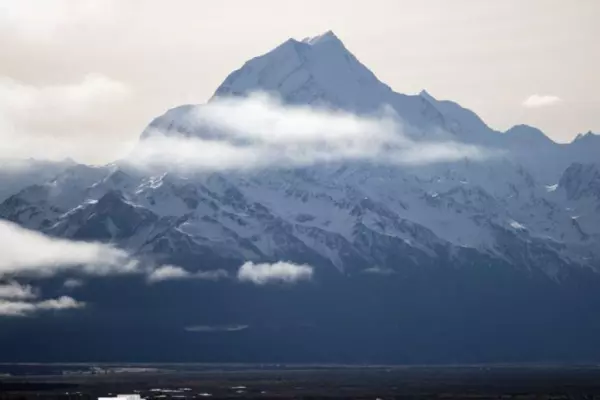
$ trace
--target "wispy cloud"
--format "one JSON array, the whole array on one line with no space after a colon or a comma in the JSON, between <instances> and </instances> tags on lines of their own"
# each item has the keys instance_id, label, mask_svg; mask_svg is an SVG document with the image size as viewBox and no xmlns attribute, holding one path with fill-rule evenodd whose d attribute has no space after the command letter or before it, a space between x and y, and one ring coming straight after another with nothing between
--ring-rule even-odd
<instances>
[{"instance_id":1,"label":"wispy cloud","mask_svg":"<svg viewBox=\"0 0 600 400\"><path fill-rule=\"evenodd\" d=\"M49 237L43 234L23 228L16 224L0 219L0 277L7 276L51 276L61 271L76 269L83 273L94 275L107 275L139 272L139 263L131 258L127 252L109 245L100 243L74 241Z\"/></svg>"},{"instance_id":2,"label":"wispy cloud","mask_svg":"<svg viewBox=\"0 0 600 400\"><path fill-rule=\"evenodd\" d=\"M70 290L78 288L84 285L84 283L82 280L73 278L68 278L63 284L63 285L65 288Z\"/></svg>"},{"instance_id":3,"label":"wispy cloud","mask_svg":"<svg viewBox=\"0 0 600 400\"><path fill-rule=\"evenodd\" d=\"M56 299L50 299L37 302L16 301L6 300L0 300L0 316L8 316L21 317L30 315L40 311L75 309L83 308L85 304L67 296L63 296Z\"/></svg>"},{"instance_id":4,"label":"wispy cloud","mask_svg":"<svg viewBox=\"0 0 600 400\"><path fill-rule=\"evenodd\" d=\"M313 267L306 265L301 265L288 262L279 262L271 264L265 263L254 264L253 262L246 262L239 268L237 276L240 281L245 282L250 282L258 285L262 285L272 283L295 283L300 281L312 279L313 273Z\"/></svg>"},{"instance_id":5,"label":"wispy cloud","mask_svg":"<svg viewBox=\"0 0 600 400\"><path fill-rule=\"evenodd\" d=\"M237 324L239 325L198 325L186 327L184 329L185 331L202 333L209 332L235 332L245 330L249 328L249 325Z\"/></svg>"},{"instance_id":6,"label":"wispy cloud","mask_svg":"<svg viewBox=\"0 0 600 400\"><path fill-rule=\"evenodd\" d=\"M366 116L321 107L284 104L276 98L262 93L257 93L245 98L219 98L179 116L177 122L185 125L186 132L193 131L190 135L167 133L168 125L149 128L143 140L135 145L108 126L115 108L121 108L132 95L132 90L125 84L100 74L88 74L80 82L51 86L35 86L0 77L0 139L4 144L0 150L0 159L26 158L94 160L101 152L105 158L108 151L115 156L129 154L123 161L140 168L180 168L188 170L221 170L303 166L320 163L358 160L401 165L416 165L455 161L467 157L473 160L488 159L496 154L488 149L451 140L449 135L443 139L416 139L407 134L409 130L393 111L387 110Z\"/></svg>"},{"instance_id":7,"label":"wispy cloud","mask_svg":"<svg viewBox=\"0 0 600 400\"><path fill-rule=\"evenodd\" d=\"M63 296L56 299L50 299L33 301L39 297L40 291L29 285L24 285L14 281L10 281L0 285L0 316L18 316L18 317L30 315L40 311L57 310L83 308L85 304L67 296Z\"/></svg>"},{"instance_id":8,"label":"wispy cloud","mask_svg":"<svg viewBox=\"0 0 600 400\"><path fill-rule=\"evenodd\" d=\"M4 284L0 284L0 299L23 300L36 298L37 294L32 286L28 285L23 285L14 281Z\"/></svg>"},{"instance_id":9,"label":"wispy cloud","mask_svg":"<svg viewBox=\"0 0 600 400\"><path fill-rule=\"evenodd\" d=\"M381 275L388 276L386 275L391 275L395 273L393 269L377 266L373 267L371 267L364 270L363 272L368 274Z\"/></svg>"},{"instance_id":10,"label":"wispy cloud","mask_svg":"<svg viewBox=\"0 0 600 400\"><path fill-rule=\"evenodd\" d=\"M525 99L522 104L524 107L531 108L536 108L554 105L562 101L560 97L552 95L542 95L534 94Z\"/></svg>"},{"instance_id":11,"label":"wispy cloud","mask_svg":"<svg viewBox=\"0 0 600 400\"><path fill-rule=\"evenodd\" d=\"M208 271L200 271L190 272L178 266L168 265L163 265L151 271L147 278L149 283L154 283L171 280L199 279L208 280L217 280L228 277L228 273L224 270L220 269Z\"/></svg>"},{"instance_id":12,"label":"wispy cloud","mask_svg":"<svg viewBox=\"0 0 600 400\"><path fill-rule=\"evenodd\" d=\"M408 135L401 121L390 111L382 111L379 115L359 116L341 111L309 106L296 106L286 105L274 98L260 93L244 98L227 98L217 99L181 115L177 123L184 124L186 134L176 134L164 131L168 127L159 125L149 129L128 160L137 167L173 167L206 170L248 169L274 167L303 166L326 162L365 160L380 163L408 165L416 165L456 161L467 157L474 160L481 160L493 156L493 152L480 147L448 140L417 140Z\"/></svg>"}]
</instances>

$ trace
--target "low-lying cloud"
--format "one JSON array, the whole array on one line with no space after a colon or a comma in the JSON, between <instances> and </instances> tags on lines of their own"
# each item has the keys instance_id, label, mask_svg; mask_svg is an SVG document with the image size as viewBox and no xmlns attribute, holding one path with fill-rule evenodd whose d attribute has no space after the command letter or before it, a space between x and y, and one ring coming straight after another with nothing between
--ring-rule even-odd
<instances>
[{"instance_id":1,"label":"low-lying cloud","mask_svg":"<svg viewBox=\"0 0 600 400\"><path fill-rule=\"evenodd\" d=\"M72 309L83 308L85 304L67 296L63 296L56 299L50 299L35 301L40 295L40 291L30 285L25 285L13 280L4 283L0 283L0 316L9 317L18 317L27 316L42 311Z\"/></svg>"},{"instance_id":2,"label":"low-lying cloud","mask_svg":"<svg viewBox=\"0 0 600 400\"><path fill-rule=\"evenodd\" d=\"M10 160L28 158L57 160L66 158L97 163L99 158L106 160L107 153L117 157L127 153L123 161L139 168L178 168L188 170L214 171L282 167L307 166L321 163L359 160L398 165L417 165L456 161L465 158L480 160L494 156L494 152L488 149L455 141L448 135L433 134L427 139L417 139L406 133L412 129L402 122L394 111L386 110L369 115L359 115L323 107L284 104L277 98L261 93L243 97L217 98L204 105L189 108L187 112L178 114L175 123L184 125L184 135L169 131L171 121L148 128L142 140L136 144L124 135L107 126L116 108L123 108L132 95L127 85L100 74L89 74L79 82L50 86L34 86L0 77L0 139L5 144L0 151L0 159ZM65 120L72 131L65 132Z\"/></svg>"},{"instance_id":3,"label":"low-lying cloud","mask_svg":"<svg viewBox=\"0 0 600 400\"><path fill-rule=\"evenodd\" d=\"M522 104L524 107L531 108L536 108L554 105L561 102L562 100L560 97L552 95L542 95L534 94L525 99Z\"/></svg>"},{"instance_id":4,"label":"low-lying cloud","mask_svg":"<svg viewBox=\"0 0 600 400\"><path fill-rule=\"evenodd\" d=\"M24 316L34 314L40 311L83 308L85 304L67 296L54 299L35 301L40 295L39 291L32 286L20 283L16 280L25 277L40 279L51 277L61 273L74 273L95 276L102 276L132 274L145 274L148 282L153 283L169 280L194 279L217 280L228 277L226 270L197 271L191 272L177 266L171 265L154 266L150 264L143 266L141 261L131 256L127 251L102 243L73 241L65 239L53 238L38 232L29 230L11 222L0 220L0 277L4 282L0 281L0 316ZM70 290L80 287L83 283L80 279L67 278L62 285L65 289Z\"/></svg>"},{"instance_id":5,"label":"low-lying cloud","mask_svg":"<svg viewBox=\"0 0 600 400\"><path fill-rule=\"evenodd\" d=\"M387 276L392 275L396 272L395 271L389 268L382 267L378 266L373 266L375 267L370 267L364 270L363 272L367 274L380 275Z\"/></svg>"},{"instance_id":6,"label":"low-lying cloud","mask_svg":"<svg viewBox=\"0 0 600 400\"><path fill-rule=\"evenodd\" d=\"M90 242L82 242L50 237L38 232L26 229L16 224L0 219L0 277L30 276L37 277L48 277L62 271L76 269L83 273L94 275L107 275L133 273L139 271L139 263L131 258L127 252L107 244Z\"/></svg>"},{"instance_id":7,"label":"low-lying cloud","mask_svg":"<svg viewBox=\"0 0 600 400\"><path fill-rule=\"evenodd\" d=\"M204 280L217 280L227 278L228 274L224 269L189 271L174 265L153 265L149 260L146 264L133 257L126 251L105 243L76 241L50 237L39 232L30 230L8 221L0 220L0 278L11 279L6 283L0 283L0 299L20 299L35 298L33 287L19 283L13 279L22 277L43 278L51 277L63 272L69 272L93 276L103 276L133 274L145 274L148 282L155 283L170 280L199 279ZM79 279L68 278L63 285L67 290L79 287L84 283Z\"/></svg>"},{"instance_id":8,"label":"low-lying cloud","mask_svg":"<svg viewBox=\"0 0 600 400\"><path fill-rule=\"evenodd\" d=\"M267 263L262 263L256 264L252 262L245 262L239 269L237 275L239 281L246 282L250 282L259 285L263 285L271 283L295 283L301 281L311 280L313 275L313 270L312 266L296 264L288 262L279 262L271 264Z\"/></svg>"},{"instance_id":9,"label":"low-lying cloud","mask_svg":"<svg viewBox=\"0 0 600 400\"><path fill-rule=\"evenodd\" d=\"M152 126L127 160L140 168L157 167L175 167L200 170L218 170L305 166L319 163L361 160L387 164L416 165L456 161L467 157L474 160L481 160L492 156L493 152L480 147L449 140L417 140L408 135L401 121L390 111L368 116L359 116L346 112L311 106L287 105L270 96L258 93L245 98L218 98L206 104L181 112L176 119L182 132L167 130L172 129L170 121Z\"/></svg>"},{"instance_id":10,"label":"low-lying cloud","mask_svg":"<svg viewBox=\"0 0 600 400\"><path fill-rule=\"evenodd\" d=\"M163 265L151 271L146 279L151 283L156 283L164 281L175 280L200 279L203 280L218 280L228 277L228 273L224 270L220 269L207 271L200 271L190 272L178 266L168 265Z\"/></svg>"},{"instance_id":11,"label":"low-lying cloud","mask_svg":"<svg viewBox=\"0 0 600 400\"><path fill-rule=\"evenodd\" d=\"M63 287L69 290L72 290L83 286L84 284L83 280L73 278L69 278L68 280L67 278L63 284Z\"/></svg>"},{"instance_id":12,"label":"low-lying cloud","mask_svg":"<svg viewBox=\"0 0 600 400\"><path fill-rule=\"evenodd\" d=\"M56 299L49 299L37 302L17 301L0 299L0 316L6 316L21 317L30 315L42 311L77 309L85 307L85 303L76 300L67 296L62 296Z\"/></svg>"},{"instance_id":13,"label":"low-lying cloud","mask_svg":"<svg viewBox=\"0 0 600 400\"><path fill-rule=\"evenodd\" d=\"M237 274L233 277L242 282L250 282L258 285L262 285L272 283L293 283L312 279L313 269L311 266L287 262L265 263L260 263L246 262L238 269ZM148 270L147 281L152 284L166 281L189 280L195 279L216 281L230 278L229 272L222 269L210 270L190 271L178 266L172 265L163 265L151 270Z\"/></svg>"},{"instance_id":14,"label":"low-lying cloud","mask_svg":"<svg viewBox=\"0 0 600 400\"><path fill-rule=\"evenodd\" d=\"M37 297L37 294L32 286L28 285L23 285L15 281L11 281L11 282L0 284L0 299L18 300L22 300L33 299Z\"/></svg>"},{"instance_id":15,"label":"low-lying cloud","mask_svg":"<svg viewBox=\"0 0 600 400\"><path fill-rule=\"evenodd\" d=\"M198 325L185 327L184 330L188 332L204 333L221 332L236 332L248 329L249 325L238 324L236 325Z\"/></svg>"}]
</instances>

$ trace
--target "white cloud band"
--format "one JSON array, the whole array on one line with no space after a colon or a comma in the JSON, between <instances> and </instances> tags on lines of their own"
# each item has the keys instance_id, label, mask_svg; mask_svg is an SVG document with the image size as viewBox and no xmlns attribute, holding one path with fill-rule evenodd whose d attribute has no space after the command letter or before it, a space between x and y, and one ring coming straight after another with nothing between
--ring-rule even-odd
<instances>
[{"instance_id":1,"label":"white cloud band","mask_svg":"<svg viewBox=\"0 0 600 400\"><path fill-rule=\"evenodd\" d=\"M191 129L192 134L164 131L168 128L158 125L147 131L145 137L138 145L128 159L133 165L143 168L150 167L175 167L205 170L251 169L255 168L303 166L326 162L361 160L387 164L416 165L455 161L468 157L475 160L485 159L493 155L491 151L475 146L449 140L416 140L407 135L402 124L392 112L369 116L359 116L345 112L309 106L290 106L264 94L258 93L246 98L229 98L217 99L198 107L179 117L177 123L183 124L187 133Z\"/></svg>"},{"instance_id":2,"label":"white cloud band","mask_svg":"<svg viewBox=\"0 0 600 400\"><path fill-rule=\"evenodd\" d=\"M208 280L218 280L223 278L227 278L228 275L226 271L221 269L208 271L202 271L190 272L178 266L168 265L163 265L151 271L147 278L149 283L156 283L164 281L173 280L199 279Z\"/></svg>"},{"instance_id":3,"label":"white cloud band","mask_svg":"<svg viewBox=\"0 0 600 400\"><path fill-rule=\"evenodd\" d=\"M49 237L40 233L23 228L11 222L0 220L0 276L51 276L61 271L72 269L78 269L84 273L94 275L106 275L138 272L139 267L137 261L131 259L127 252L106 244L90 242L81 242Z\"/></svg>"},{"instance_id":4,"label":"white cloud band","mask_svg":"<svg viewBox=\"0 0 600 400\"><path fill-rule=\"evenodd\" d=\"M40 311L75 309L81 308L85 306L85 303L77 301L70 297L66 296L63 296L56 299L50 299L37 302L14 301L8 300L0 300L0 316L16 316L21 317L30 315Z\"/></svg>"},{"instance_id":5,"label":"white cloud band","mask_svg":"<svg viewBox=\"0 0 600 400\"><path fill-rule=\"evenodd\" d=\"M534 94L525 99L522 104L524 107L531 108L538 108L547 106L554 105L562 101L560 97L552 95L542 95Z\"/></svg>"},{"instance_id":6,"label":"white cloud band","mask_svg":"<svg viewBox=\"0 0 600 400\"><path fill-rule=\"evenodd\" d=\"M0 284L0 299L20 300L33 299L37 297L37 295L34 290L32 286L28 285L23 285L14 281L4 284Z\"/></svg>"},{"instance_id":7,"label":"white cloud band","mask_svg":"<svg viewBox=\"0 0 600 400\"><path fill-rule=\"evenodd\" d=\"M255 264L252 262L245 262L240 268L237 275L238 279L243 282L250 282L258 285L262 285L272 283L294 283L312 279L313 273L313 267L306 265L302 265L286 262L279 262L271 264L265 263Z\"/></svg>"}]
</instances>

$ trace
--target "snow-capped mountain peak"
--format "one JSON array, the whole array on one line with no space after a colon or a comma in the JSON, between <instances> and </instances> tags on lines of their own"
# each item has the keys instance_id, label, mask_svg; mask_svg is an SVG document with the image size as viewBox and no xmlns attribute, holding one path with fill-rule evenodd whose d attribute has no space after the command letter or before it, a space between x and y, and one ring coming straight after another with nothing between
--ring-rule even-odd
<instances>
[{"instance_id":1,"label":"snow-capped mountain peak","mask_svg":"<svg viewBox=\"0 0 600 400\"><path fill-rule=\"evenodd\" d=\"M343 44L339 38L335 34L331 29L321 34L311 37L307 37L302 40L302 42L314 46L318 45L322 45L326 43L334 43L339 46L339 45L343 46Z\"/></svg>"},{"instance_id":2,"label":"snow-capped mountain peak","mask_svg":"<svg viewBox=\"0 0 600 400\"><path fill-rule=\"evenodd\" d=\"M437 101L427 90L423 89L418 95L425 99L432 102L436 102Z\"/></svg>"},{"instance_id":3,"label":"snow-capped mountain peak","mask_svg":"<svg viewBox=\"0 0 600 400\"><path fill-rule=\"evenodd\" d=\"M374 74L356 59L333 32L329 31L324 34L302 40L289 39L274 49L245 63L243 67L229 75L215 93L215 97L234 95L244 95L257 91L264 91L276 94L288 103L303 104L312 104L325 103L329 105L359 111L367 111L379 107L385 98L385 94L391 92L388 86L379 81Z\"/></svg>"}]
</instances>

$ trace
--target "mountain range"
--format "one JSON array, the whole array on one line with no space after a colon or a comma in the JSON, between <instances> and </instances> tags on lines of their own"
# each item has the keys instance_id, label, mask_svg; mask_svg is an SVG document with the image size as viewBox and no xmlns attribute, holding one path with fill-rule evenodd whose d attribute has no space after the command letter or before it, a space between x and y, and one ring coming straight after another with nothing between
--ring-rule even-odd
<instances>
[{"instance_id":1,"label":"mountain range","mask_svg":"<svg viewBox=\"0 0 600 400\"><path fill-rule=\"evenodd\" d=\"M140 259L180 267L191 274L212 271L218 279L174 280L151 285L133 277L91 278L75 292L91 306L63 315L41 315L24 319L0 319L0 353L5 360L225 361L424 363L546 361L596 361L600 359L600 321L597 317L600 295L600 136L589 132L566 144L557 144L536 128L520 124L504 132L493 130L472 111L450 101L436 99L425 91L412 96L395 92L363 65L332 32L298 41L292 38L265 54L250 60L224 80L207 104L230 98L243 99L257 92L267 93L290 107L321 107L367 117L384 110L407 126L415 146L442 140L485 149L494 156L480 160L466 156L450 161L408 164L367 160L337 160L306 165L218 171L140 170L122 160L103 166L90 166L70 161L1 176L0 217L49 236L114 244ZM255 286L233 279L243 263L276 263L282 261L314 268L310 281ZM182 105L152 120L139 141L151 140L156 131L168 137L205 137L212 133L194 123L194 116L208 105ZM44 292L61 293L63 276L41 282Z\"/></svg>"}]
</instances>

